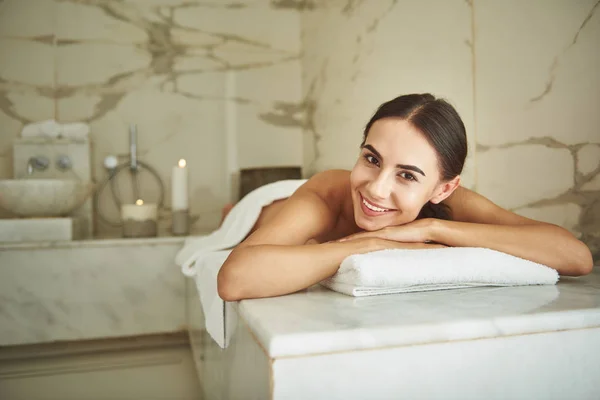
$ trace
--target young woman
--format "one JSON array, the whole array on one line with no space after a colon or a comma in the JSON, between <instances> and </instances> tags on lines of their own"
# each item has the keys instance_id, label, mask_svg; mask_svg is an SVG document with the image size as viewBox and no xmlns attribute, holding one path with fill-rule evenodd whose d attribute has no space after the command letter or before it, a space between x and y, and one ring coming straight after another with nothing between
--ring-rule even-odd
<instances>
[{"instance_id":1,"label":"young woman","mask_svg":"<svg viewBox=\"0 0 600 400\"><path fill-rule=\"evenodd\" d=\"M218 277L218 293L226 301L283 295L306 288L334 274L344 258L350 255L392 248L419 249L448 246L479 247L489 248L549 266L563 275L582 275L591 272L593 261L588 247L563 228L523 217L501 208L482 196L460 186L460 176L467 153L467 143L464 125L458 114L450 104L429 94L412 94L399 97L381 105L366 126L360 155L352 171L332 170L316 174L287 199L265 207L251 234L234 249L220 270Z\"/></svg>"}]
</instances>

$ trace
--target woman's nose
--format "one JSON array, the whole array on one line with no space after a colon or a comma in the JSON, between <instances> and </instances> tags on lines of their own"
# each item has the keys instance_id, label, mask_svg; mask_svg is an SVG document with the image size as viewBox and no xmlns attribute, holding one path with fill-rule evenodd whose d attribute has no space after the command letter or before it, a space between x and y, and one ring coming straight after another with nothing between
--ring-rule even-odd
<instances>
[{"instance_id":1,"label":"woman's nose","mask_svg":"<svg viewBox=\"0 0 600 400\"><path fill-rule=\"evenodd\" d=\"M388 178L385 173L380 173L367 185L368 193L375 199L385 199L389 197L391 193L392 184Z\"/></svg>"}]
</instances>

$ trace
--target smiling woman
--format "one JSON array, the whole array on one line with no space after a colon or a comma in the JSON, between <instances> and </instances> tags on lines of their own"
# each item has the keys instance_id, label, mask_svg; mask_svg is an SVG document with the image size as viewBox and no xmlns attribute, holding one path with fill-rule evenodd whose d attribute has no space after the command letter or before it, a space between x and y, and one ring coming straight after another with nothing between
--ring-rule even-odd
<instances>
[{"instance_id":1,"label":"smiling woman","mask_svg":"<svg viewBox=\"0 0 600 400\"><path fill-rule=\"evenodd\" d=\"M565 275L581 275L591 272L592 258L589 249L566 230L557 226L525 218L502 208L482 196L460 186L460 177L467 153L467 143L464 125L455 109L448 103L429 94L412 94L398 97L381 105L366 126L360 155L352 171L336 170L324 171L312 177L289 198L264 208L250 236L234 249L220 270L218 277L219 295L225 300L276 296L301 290L335 274L342 260L350 255L392 248L416 249L448 246L477 247L489 248L546 265Z\"/></svg>"}]
</instances>

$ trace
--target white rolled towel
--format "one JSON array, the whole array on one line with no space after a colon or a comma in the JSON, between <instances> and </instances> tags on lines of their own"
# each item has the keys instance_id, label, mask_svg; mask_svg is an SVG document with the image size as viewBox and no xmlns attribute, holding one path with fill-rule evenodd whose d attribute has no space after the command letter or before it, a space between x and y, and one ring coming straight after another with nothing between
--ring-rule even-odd
<instances>
[{"instance_id":1,"label":"white rolled towel","mask_svg":"<svg viewBox=\"0 0 600 400\"><path fill-rule=\"evenodd\" d=\"M405 249L394 249L378 251L364 254L352 255L344 259L337 273L331 277L321 282L322 285L335 291L353 296L361 296L484 286L506 286L556 284L558 277L557 271L546 266L501 252L484 248L462 247L441 248L413 250Z\"/></svg>"},{"instance_id":2,"label":"white rolled towel","mask_svg":"<svg viewBox=\"0 0 600 400\"><path fill-rule=\"evenodd\" d=\"M22 128L21 136L25 138L34 137L38 137L55 138L59 137L62 131L62 126L52 119L39 122L32 123L27 125Z\"/></svg>"},{"instance_id":3,"label":"white rolled towel","mask_svg":"<svg viewBox=\"0 0 600 400\"><path fill-rule=\"evenodd\" d=\"M79 122L73 123L61 124L52 119L33 123L24 126L21 132L21 137L26 138L37 137L54 139L63 137L73 139L85 139L89 136L90 128L88 124Z\"/></svg>"}]
</instances>

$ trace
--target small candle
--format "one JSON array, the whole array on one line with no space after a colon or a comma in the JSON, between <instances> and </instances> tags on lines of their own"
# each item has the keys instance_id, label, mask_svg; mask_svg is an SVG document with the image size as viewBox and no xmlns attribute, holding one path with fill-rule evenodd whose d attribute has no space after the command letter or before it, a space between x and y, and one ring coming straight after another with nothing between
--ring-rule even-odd
<instances>
[{"instance_id":1,"label":"small candle","mask_svg":"<svg viewBox=\"0 0 600 400\"><path fill-rule=\"evenodd\" d=\"M150 204L152 203L145 204L142 199L138 199L135 204L123 204L121 208L121 217L123 221L130 219L136 221L157 220L157 204Z\"/></svg>"},{"instance_id":2,"label":"small candle","mask_svg":"<svg viewBox=\"0 0 600 400\"><path fill-rule=\"evenodd\" d=\"M172 172L172 210L175 211L188 210L188 175L186 165L186 160L180 159L177 166L174 166Z\"/></svg>"},{"instance_id":3,"label":"small candle","mask_svg":"<svg viewBox=\"0 0 600 400\"><path fill-rule=\"evenodd\" d=\"M150 203L146 204L140 199L138 199L135 204L123 204L121 207L121 218L123 222L123 233L125 237L147 237L156 236L157 232L157 219L158 215L157 210L157 204Z\"/></svg>"}]
</instances>

